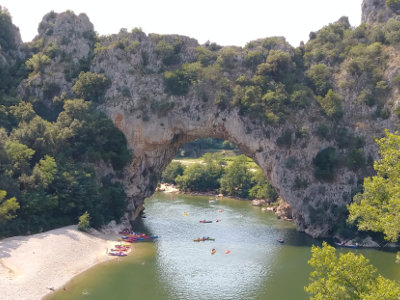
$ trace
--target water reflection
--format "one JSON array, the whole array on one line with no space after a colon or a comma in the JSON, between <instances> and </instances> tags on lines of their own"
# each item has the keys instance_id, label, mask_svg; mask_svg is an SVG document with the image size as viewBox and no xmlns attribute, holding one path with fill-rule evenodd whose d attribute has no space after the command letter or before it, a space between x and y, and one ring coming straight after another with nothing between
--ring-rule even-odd
<instances>
[{"instance_id":1,"label":"water reflection","mask_svg":"<svg viewBox=\"0 0 400 300\"><path fill-rule=\"evenodd\" d=\"M222 200L210 205L208 197L195 197L180 195L173 197L163 194L157 194L152 198L146 200L146 218L135 223L134 230L160 236L156 243L145 243L136 245L132 255L122 259L97 266L73 279L67 286L67 292L59 291L47 299L68 300L92 299L97 300L143 299L150 300L203 299L236 299L240 300L255 299L304 300L309 298L304 291L311 269L307 264L311 244L320 245L322 241L313 239L306 235L295 230L294 224L277 219L272 213L263 213L260 208L254 207L248 202L233 200ZM400 280L400 267L394 263L395 253L364 249L355 250L369 258L382 274L391 279ZM193 242L194 237L214 237L216 241ZM199 220L222 220L218 223L202 224ZM212 256L210 251L213 247L218 251ZM351 249L337 249L342 254ZM279 244L277 238L283 238L285 243ZM88 295L82 295L82 291L87 291ZM225 250L230 250L230 254L225 254Z\"/></svg>"}]
</instances>

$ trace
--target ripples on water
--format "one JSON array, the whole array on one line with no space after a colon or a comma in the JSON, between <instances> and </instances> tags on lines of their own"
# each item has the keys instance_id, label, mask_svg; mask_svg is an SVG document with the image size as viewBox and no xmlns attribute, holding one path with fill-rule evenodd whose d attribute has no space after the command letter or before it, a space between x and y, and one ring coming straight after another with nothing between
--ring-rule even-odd
<instances>
[{"instance_id":1,"label":"ripples on water","mask_svg":"<svg viewBox=\"0 0 400 300\"><path fill-rule=\"evenodd\" d=\"M147 218L140 221L134 230L160 236L157 242L138 245L131 255L123 259L98 266L79 276L67 285L67 292L58 291L48 299L67 300L91 299L102 300L136 299L143 300L200 300L227 299L244 300L252 299L291 300L309 299L303 289L307 285L310 271L307 261L310 257L310 246L314 244L321 245L320 241L314 240L302 233L296 232L292 223L276 219L272 213L262 213L260 208L254 207L248 202L228 199L212 204L208 202L209 198L180 195L156 194L145 202ZM394 254L370 250L361 250L387 277L400 280L399 268L394 265ZM194 237L214 237L216 241L193 242ZM198 223L203 219L215 221L210 224ZM285 243L281 244L277 242L277 238L283 238ZM215 256L210 253L212 247L217 250ZM225 254L225 250L231 250L230 254ZM82 295L82 291L87 291L87 295ZM215 223L218 218L221 222Z\"/></svg>"}]
</instances>

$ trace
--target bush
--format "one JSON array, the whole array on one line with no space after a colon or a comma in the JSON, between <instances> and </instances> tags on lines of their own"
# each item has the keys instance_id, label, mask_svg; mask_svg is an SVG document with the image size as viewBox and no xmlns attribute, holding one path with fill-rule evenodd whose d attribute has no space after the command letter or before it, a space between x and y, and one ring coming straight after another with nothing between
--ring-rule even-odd
<instances>
[{"instance_id":1,"label":"bush","mask_svg":"<svg viewBox=\"0 0 400 300\"><path fill-rule=\"evenodd\" d=\"M326 115L331 118L337 119L341 118L343 114L342 107L343 98L341 97L336 93L331 90L329 90L325 97L318 96L317 100L321 106Z\"/></svg>"},{"instance_id":2,"label":"bush","mask_svg":"<svg viewBox=\"0 0 400 300\"><path fill-rule=\"evenodd\" d=\"M103 98L106 91L110 86L110 81L105 75L101 74L94 73L88 72L81 72L79 75L77 80L72 88L73 91L79 96L88 101L99 102Z\"/></svg>"},{"instance_id":3,"label":"bush","mask_svg":"<svg viewBox=\"0 0 400 300\"><path fill-rule=\"evenodd\" d=\"M332 69L324 64L319 64L312 66L306 73L306 77L311 88L312 88L316 95L324 96L332 87L332 79L333 73Z\"/></svg>"},{"instance_id":4,"label":"bush","mask_svg":"<svg viewBox=\"0 0 400 300\"><path fill-rule=\"evenodd\" d=\"M163 39L157 43L155 51L156 51L157 55L161 58L163 63L168 66L169 65L175 64L179 62L179 53L181 50L183 43L180 39L177 38L172 44L168 43L167 41Z\"/></svg>"},{"instance_id":5,"label":"bush","mask_svg":"<svg viewBox=\"0 0 400 300\"><path fill-rule=\"evenodd\" d=\"M174 71L176 72L166 71L164 74L164 83L166 92L175 95L184 95L188 92L190 85L190 79L186 76L184 72L180 70Z\"/></svg>"},{"instance_id":6,"label":"bush","mask_svg":"<svg viewBox=\"0 0 400 300\"><path fill-rule=\"evenodd\" d=\"M348 152L347 157L347 165L350 169L355 170L357 170L361 168L365 165L366 161L364 153L361 149L352 149Z\"/></svg>"},{"instance_id":7,"label":"bush","mask_svg":"<svg viewBox=\"0 0 400 300\"><path fill-rule=\"evenodd\" d=\"M325 181L329 181L333 180L334 176L334 174L338 161L335 148L331 147L328 147L327 149L321 150L313 160L314 170L314 176L318 179Z\"/></svg>"},{"instance_id":8,"label":"bush","mask_svg":"<svg viewBox=\"0 0 400 300\"><path fill-rule=\"evenodd\" d=\"M84 214L79 217L78 230L82 231L87 232L90 230L90 216L87 210Z\"/></svg>"},{"instance_id":9,"label":"bush","mask_svg":"<svg viewBox=\"0 0 400 300\"><path fill-rule=\"evenodd\" d=\"M176 182L175 180L177 176L182 175L185 169L183 165L179 162L171 162L165 169L163 172L161 177L162 181L163 182L167 183L171 183L176 184Z\"/></svg>"}]
</instances>

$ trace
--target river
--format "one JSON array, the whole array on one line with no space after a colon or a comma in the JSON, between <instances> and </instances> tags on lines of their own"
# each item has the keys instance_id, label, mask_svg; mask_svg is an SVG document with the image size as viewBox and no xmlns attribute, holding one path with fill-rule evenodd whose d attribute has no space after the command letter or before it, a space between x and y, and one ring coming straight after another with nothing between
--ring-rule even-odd
<instances>
[{"instance_id":1,"label":"river","mask_svg":"<svg viewBox=\"0 0 400 300\"><path fill-rule=\"evenodd\" d=\"M314 239L295 230L294 223L276 219L273 213L262 212L260 208L251 206L251 202L223 198L214 204L209 203L209 197L157 193L151 198L145 200L147 218L142 219L137 226L136 230L160 236L156 242L136 244L130 256L107 262L96 266L74 278L65 286L66 290L61 289L45 299L70 300L86 299L107 300L138 299L142 300L215 299L259 299L298 300L309 299L303 288L308 284L308 279L311 269L307 264L310 254L311 245L321 245L322 241ZM355 251L368 257L381 274L391 279L400 280L400 266L395 263L395 253L366 249L354 250L338 249L338 252ZM193 242L194 238L205 236L214 237L216 241ZM215 221L208 224L199 223L204 219ZM216 254L210 255L211 248L216 248ZM279 237L285 240L283 244L278 242Z\"/></svg>"}]
</instances>

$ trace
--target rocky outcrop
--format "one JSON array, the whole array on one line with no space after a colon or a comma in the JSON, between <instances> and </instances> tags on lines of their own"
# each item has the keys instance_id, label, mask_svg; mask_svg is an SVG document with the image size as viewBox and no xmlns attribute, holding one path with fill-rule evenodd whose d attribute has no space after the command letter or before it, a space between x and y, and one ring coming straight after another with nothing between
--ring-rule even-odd
<instances>
[{"instance_id":1,"label":"rocky outcrop","mask_svg":"<svg viewBox=\"0 0 400 300\"><path fill-rule=\"evenodd\" d=\"M19 94L25 99L39 98L50 103L52 98L64 94L74 97L71 87L80 71L85 70L106 75L111 84L104 97L104 101L98 108L106 113L124 134L134 155L133 161L124 171L123 181L129 202L128 209L130 219L134 220L143 208L144 199L154 192L162 172L183 145L196 139L210 137L225 139L233 143L246 155L254 159L282 198L290 204L291 214L285 209L285 215L293 217L298 229L314 236L328 236L337 220L344 217L343 210L351 200L358 183L369 169L358 170L342 167L330 181L318 180L314 174L314 161L318 153L329 147L340 147L337 140L315 134L323 125L332 128L340 128L353 135L364 137L365 144L362 149L366 157L377 158L377 148L373 138L382 136L385 128L393 131L398 124L397 116L389 114L388 118L370 117L377 108L358 103L356 90L341 88L338 80L346 81L350 75L339 67L334 86L343 99L343 116L340 123L322 113L320 105L313 96L304 95L309 105L285 111L284 120L277 124L247 113L231 103L235 101L232 88L243 74L251 78L255 73L255 69L245 63L248 52L280 50L293 63L305 49L294 49L281 38L270 41L259 40L251 42L247 48L231 47L222 48L216 45L203 45L203 50L217 66L203 69L211 79L197 80L192 78L185 91L167 91L163 75L165 71L174 72L182 67L199 59L196 49L200 46L196 40L178 35L163 36L154 34L148 35L137 29L131 31L121 30L119 34L95 38L92 24L84 14L77 16L70 12L60 14L50 13L42 21L36 41L43 39L42 51L56 44L59 50L41 74L27 78L19 87ZM364 0L363 5L363 22L374 22L378 20L377 11L383 9L386 17L386 6L382 6L385 1ZM388 95L389 104L381 108L393 110L398 106L397 88ZM384 75L388 83L397 74L396 63L389 59L388 66L392 66ZM342 18L338 23L348 25L347 18ZM49 94L46 85L54 87Z\"/></svg>"},{"instance_id":2,"label":"rocky outcrop","mask_svg":"<svg viewBox=\"0 0 400 300\"><path fill-rule=\"evenodd\" d=\"M392 17L397 17L399 12L400 6L398 8L394 6L389 7L386 0L363 0L362 5L362 15L361 22L364 23L377 23L377 22L381 23L385 22ZM391 1L394 2L396 1Z\"/></svg>"},{"instance_id":3,"label":"rocky outcrop","mask_svg":"<svg viewBox=\"0 0 400 300\"><path fill-rule=\"evenodd\" d=\"M289 204L283 200L281 199L280 203L279 204L276 209L275 214L278 218L286 220L291 220L292 218L292 210Z\"/></svg>"},{"instance_id":4,"label":"rocky outcrop","mask_svg":"<svg viewBox=\"0 0 400 300\"><path fill-rule=\"evenodd\" d=\"M53 96L64 94L64 97L73 97L71 90L73 83L72 81L78 76L81 71L88 71L93 54L96 35L94 31L93 25L85 14L76 15L70 11L58 14L59 13L51 12L44 16L42 21L39 25L38 34L33 41L31 47L35 46L42 50L43 54L52 59L52 63L44 66L42 73L32 73L27 80L26 78L19 87L19 94L25 100L31 101L35 97L42 100L42 103L48 106L52 105ZM28 58L33 55L35 51L29 49L27 54Z\"/></svg>"}]
</instances>

